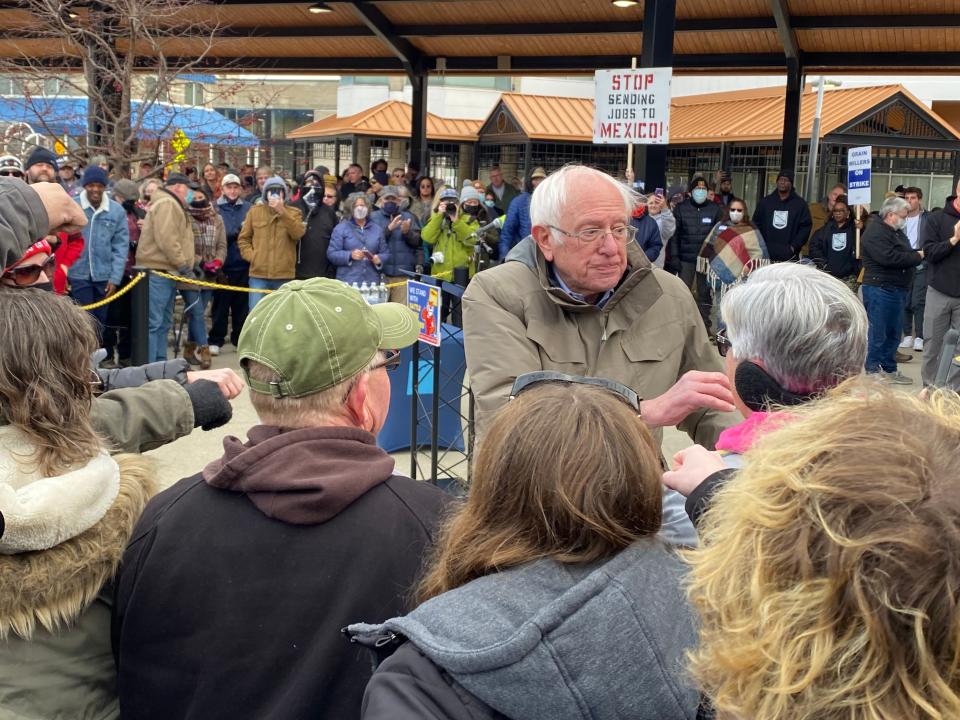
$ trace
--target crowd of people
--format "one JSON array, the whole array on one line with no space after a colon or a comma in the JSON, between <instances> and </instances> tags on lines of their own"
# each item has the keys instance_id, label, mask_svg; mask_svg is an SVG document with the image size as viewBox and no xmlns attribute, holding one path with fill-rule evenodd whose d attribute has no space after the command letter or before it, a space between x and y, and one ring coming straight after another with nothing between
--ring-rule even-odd
<instances>
[{"instance_id":1,"label":"crowd of people","mask_svg":"<svg viewBox=\"0 0 960 720\"><path fill-rule=\"evenodd\" d=\"M0 668L0 707L22 717L598 718L760 720L951 718L960 715L960 636L956 634L960 501L953 490L960 439L960 398L933 386L914 398L869 375L892 374L914 266L926 262L925 326L950 325L953 249L960 241L957 198L916 222L911 201L892 196L871 219L852 218L840 187L824 202L820 229L785 171L752 216L724 177L718 194L703 176L692 179L687 197L671 192L644 198L606 172L572 164L539 178L503 208L506 186L437 188L425 224L416 205L434 185L379 163L367 180L352 166L339 186L318 169L293 190L271 171L257 172L259 202L250 205L238 175L203 172L204 186L180 172L142 183L149 191L134 260L180 279L156 276L163 314L182 290L186 306L204 307L199 274L218 276L233 259L248 262L246 286L273 290L248 300L235 340L242 376L165 361L168 319L151 311L151 366L96 371L105 323L49 287L57 256L49 238L83 237L88 273L105 241L114 196L130 189L87 167L77 200L54 177L0 182L0 513ZM392 372L419 335L418 316L402 303L369 304L351 283L431 261L463 283L463 339L476 409L477 452L465 498L401 476L375 439L389 416ZM197 459L197 472L157 494L150 461L133 453L229 420L229 400L246 389L259 421L243 438L227 436L220 454ZM476 263L480 218L511 216L528 232L485 268ZM297 274L310 224L303 210L327 207L327 270L338 278ZM129 254L86 278L107 297L121 286ZM679 427L696 443L667 462L660 448L665 427ZM863 224L860 257L843 258L856 223ZM198 360L211 335L198 325L192 338ZM248 203L243 219L223 208Z\"/></svg>"}]
</instances>

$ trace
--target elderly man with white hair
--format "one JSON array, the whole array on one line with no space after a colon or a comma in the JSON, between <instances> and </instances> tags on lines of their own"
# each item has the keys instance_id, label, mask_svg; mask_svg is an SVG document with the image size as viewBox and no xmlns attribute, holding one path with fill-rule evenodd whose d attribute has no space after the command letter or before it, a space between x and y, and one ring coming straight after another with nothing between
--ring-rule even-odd
<instances>
[{"instance_id":1,"label":"elderly man with white hair","mask_svg":"<svg viewBox=\"0 0 960 720\"><path fill-rule=\"evenodd\" d=\"M898 371L895 355L900 342L908 291L914 268L922 262L925 252L911 249L909 240L903 231L910 206L903 198L891 197L884 201L880 209L878 218L869 222L861 240L861 249L863 272L863 298L869 320L869 335L866 367L867 373L881 373L884 378L896 384L911 384L912 380Z\"/></svg>"},{"instance_id":2,"label":"elderly man with white hair","mask_svg":"<svg viewBox=\"0 0 960 720\"><path fill-rule=\"evenodd\" d=\"M638 197L626 186L601 171L571 164L542 180L531 200L532 234L520 242L501 265L476 275L463 297L466 360L477 405L477 426L481 434L492 413L507 401L514 378L528 372L547 370L611 379L630 387L642 397L641 414L652 428L678 425L698 442L713 446L719 432L729 425L733 406L730 388L688 289L675 277L652 266L634 240L635 231L629 222Z\"/></svg>"}]
</instances>

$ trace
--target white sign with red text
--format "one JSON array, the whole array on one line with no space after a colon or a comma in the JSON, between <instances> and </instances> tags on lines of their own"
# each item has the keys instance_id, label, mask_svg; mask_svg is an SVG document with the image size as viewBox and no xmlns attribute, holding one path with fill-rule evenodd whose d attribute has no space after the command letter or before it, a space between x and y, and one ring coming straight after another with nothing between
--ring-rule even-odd
<instances>
[{"instance_id":1,"label":"white sign with red text","mask_svg":"<svg viewBox=\"0 0 960 720\"><path fill-rule=\"evenodd\" d=\"M593 129L593 143L598 144L668 144L671 94L672 68L643 68L645 69L600 70L595 71L595 109Z\"/></svg>"}]
</instances>

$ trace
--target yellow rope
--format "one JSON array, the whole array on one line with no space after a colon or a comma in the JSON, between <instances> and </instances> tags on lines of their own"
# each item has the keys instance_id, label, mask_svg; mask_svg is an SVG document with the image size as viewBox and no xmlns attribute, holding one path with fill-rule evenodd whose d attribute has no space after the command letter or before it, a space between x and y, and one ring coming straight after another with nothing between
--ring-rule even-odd
<instances>
[{"instance_id":1,"label":"yellow rope","mask_svg":"<svg viewBox=\"0 0 960 720\"><path fill-rule=\"evenodd\" d=\"M141 272L134 276L128 284L102 300L88 305L80 306L82 310L92 310L106 305L110 303L129 292L132 288L144 278L145 274Z\"/></svg>"},{"instance_id":2,"label":"yellow rope","mask_svg":"<svg viewBox=\"0 0 960 720\"><path fill-rule=\"evenodd\" d=\"M227 285L177 276L154 269L151 274L190 285L222 290L252 293L267 294L274 291L267 289L259 289L237 286ZM127 293L146 276L142 272L134 276L128 284L105 299L88 305L80 306L82 310L92 310L107 305ZM407 280L403 280L384 285L388 289L407 285ZM432 277L443 278L452 276L452 271L446 271Z\"/></svg>"}]
</instances>

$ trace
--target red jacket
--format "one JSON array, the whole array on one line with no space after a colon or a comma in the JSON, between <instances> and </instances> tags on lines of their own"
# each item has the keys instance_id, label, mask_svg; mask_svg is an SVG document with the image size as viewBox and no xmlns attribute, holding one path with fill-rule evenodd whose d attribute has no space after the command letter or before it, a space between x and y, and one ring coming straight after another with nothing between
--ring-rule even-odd
<instances>
[{"instance_id":1,"label":"red jacket","mask_svg":"<svg viewBox=\"0 0 960 720\"><path fill-rule=\"evenodd\" d=\"M84 239L82 233L77 233L69 235L64 232L58 233L59 242L54 253L56 264L53 280L54 291L58 294L65 294L67 289L67 270L80 256L84 247Z\"/></svg>"}]
</instances>

